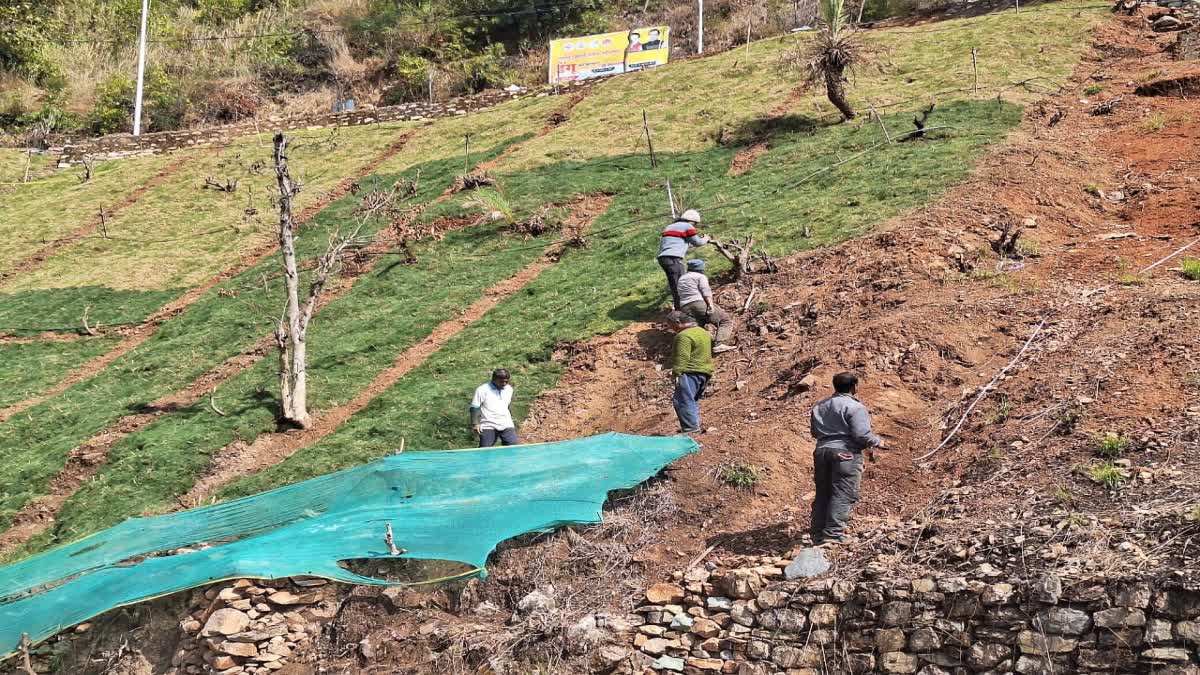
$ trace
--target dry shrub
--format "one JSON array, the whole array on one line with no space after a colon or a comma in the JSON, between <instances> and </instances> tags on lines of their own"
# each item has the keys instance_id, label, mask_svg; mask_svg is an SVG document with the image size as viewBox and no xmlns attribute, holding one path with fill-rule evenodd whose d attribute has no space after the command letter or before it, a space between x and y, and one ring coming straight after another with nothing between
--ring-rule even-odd
<instances>
[{"instance_id":1,"label":"dry shrub","mask_svg":"<svg viewBox=\"0 0 1200 675\"><path fill-rule=\"evenodd\" d=\"M241 77L237 79L201 82L190 91L189 98L192 105L190 122L197 121L210 124L228 124L254 117L264 105L264 99L259 95L260 83L257 77Z\"/></svg>"},{"instance_id":2,"label":"dry shrub","mask_svg":"<svg viewBox=\"0 0 1200 675\"><path fill-rule=\"evenodd\" d=\"M441 627L435 672L456 673L478 673L483 666L498 674L541 672L586 672L577 661L586 658L590 646L572 630L582 620L597 614L616 615L634 609L647 582L635 560L640 552L655 542L659 533L678 518L680 510L675 496L663 483L643 487L611 500L602 524L578 530L569 527L502 547L492 568L493 582L479 588L492 596L484 599L511 609L531 591L553 589L553 605L521 615L519 620L505 627L483 621L458 623Z\"/></svg>"}]
</instances>

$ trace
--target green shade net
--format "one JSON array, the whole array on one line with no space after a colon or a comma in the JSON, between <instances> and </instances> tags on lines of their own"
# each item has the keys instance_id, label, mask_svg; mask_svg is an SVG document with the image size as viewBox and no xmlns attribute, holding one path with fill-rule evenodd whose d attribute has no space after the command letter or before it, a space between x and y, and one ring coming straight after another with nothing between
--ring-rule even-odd
<instances>
[{"instance_id":1,"label":"green shade net","mask_svg":"<svg viewBox=\"0 0 1200 675\"><path fill-rule=\"evenodd\" d=\"M358 584L389 584L393 582L358 575L339 565L339 560L392 558L383 536L389 523L405 558L458 561L476 567L472 574L482 574L487 557L499 542L521 534L567 524L599 522L608 491L636 486L674 460L698 449L688 437L644 437L611 433L563 442L476 450L413 452L387 457L365 465L227 503L159 516L135 519L44 554L0 569L0 654L16 651L24 632L35 642L113 608L225 579L314 576ZM165 556L170 550L203 545L211 547Z\"/></svg>"}]
</instances>

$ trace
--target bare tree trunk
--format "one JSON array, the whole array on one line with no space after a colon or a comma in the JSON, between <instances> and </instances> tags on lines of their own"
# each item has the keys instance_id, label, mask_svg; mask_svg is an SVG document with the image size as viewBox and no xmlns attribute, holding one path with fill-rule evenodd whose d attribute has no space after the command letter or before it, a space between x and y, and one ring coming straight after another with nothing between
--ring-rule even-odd
<instances>
[{"instance_id":1,"label":"bare tree trunk","mask_svg":"<svg viewBox=\"0 0 1200 675\"><path fill-rule=\"evenodd\" d=\"M845 80L843 72L830 69L826 69L824 73L826 84L827 96L830 101L839 111L846 122L856 117L856 113L850 105L845 96L844 85Z\"/></svg>"},{"instance_id":2,"label":"bare tree trunk","mask_svg":"<svg viewBox=\"0 0 1200 675\"><path fill-rule=\"evenodd\" d=\"M331 235L326 251L316 261L306 300L301 304L299 285L299 275L295 249L295 225L292 215L292 200L300 188L292 182L288 168L287 155L287 140L281 133L274 138L274 155L279 193L279 240L283 265L286 294L285 309L277 324L274 335L279 354L279 379L281 402L281 418L301 428L309 427L312 421L307 409L307 330L331 275L339 269L341 258L348 248L366 244L359 236L364 223L360 222L349 236L341 236L337 231Z\"/></svg>"},{"instance_id":3,"label":"bare tree trunk","mask_svg":"<svg viewBox=\"0 0 1200 675\"><path fill-rule=\"evenodd\" d=\"M294 222L292 215L291 202L297 191L289 174L286 154L287 140L281 133L274 137L274 155L280 199L279 239L283 262L286 293L286 335L278 335L284 324L282 320L277 331L277 342L281 347L281 370L280 374L282 413L283 418L305 429L312 422L307 412L306 393L306 325L302 321L299 294L299 276L296 263Z\"/></svg>"}]
</instances>

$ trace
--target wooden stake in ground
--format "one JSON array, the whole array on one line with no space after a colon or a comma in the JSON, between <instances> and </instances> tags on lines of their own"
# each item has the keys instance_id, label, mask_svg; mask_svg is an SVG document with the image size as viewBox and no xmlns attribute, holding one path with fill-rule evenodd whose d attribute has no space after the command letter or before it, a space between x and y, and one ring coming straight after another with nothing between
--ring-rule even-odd
<instances>
[{"instance_id":1,"label":"wooden stake in ground","mask_svg":"<svg viewBox=\"0 0 1200 675\"><path fill-rule=\"evenodd\" d=\"M648 125L648 118L645 109L643 109L642 114L643 118L644 132L647 140L651 169L657 168L657 164L652 142L651 134Z\"/></svg>"},{"instance_id":2,"label":"wooden stake in ground","mask_svg":"<svg viewBox=\"0 0 1200 675\"><path fill-rule=\"evenodd\" d=\"M979 79L977 58L978 50L977 48L972 48L971 51L972 64L974 76L974 80L973 89L975 94L978 94L979 86Z\"/></svg>"},{"instance_id":3,"label":"wooden stake in ground","mask_svg":"<svg viewBox=\"0 0 1200 675\"><path fill-rule=\"evenodd\" d=\"M281 415L284 420L302 428L310 427L312 421L307 409L307 331L319 298L326 286L330 276L339 268L341 257L345 250L358 241L358 228L349 236L331 235L327 250L317 259L306 301L302 307L299 295L299 276L295 247L295 225L292 214L292 201L299 190L290 177L287 156L287 140L282 133L274 137L274 156L279 194L279 238L286 293L285 308L277 323L274 335L279 354L279 380L281 400Z\"/></svg>"}]
</instances>

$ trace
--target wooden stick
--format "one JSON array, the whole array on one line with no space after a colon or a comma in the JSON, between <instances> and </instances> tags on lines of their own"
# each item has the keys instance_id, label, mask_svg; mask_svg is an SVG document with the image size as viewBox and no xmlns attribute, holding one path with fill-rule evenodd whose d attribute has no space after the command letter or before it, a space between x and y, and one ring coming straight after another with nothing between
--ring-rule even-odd
<instances>
[{"instance_id":1,"label":"wooden stick","mask_svg":"<svg viewBox=\"0 0 1200 675\"><path fill-rule=\"evenodd\" d=\"M691 561L684 571L685 573L703 561L716 547L715 543L707 548Z\"/></svg>"},{"instance_id":2,"label":"wooden stick","mask_svg":"<svg viewBox=\"0 0 1200 675\"><path fill-rule=\"evenodd\" d=\"M870 114L875 118L882 130L886 139L890 144L891 140L891 137L881 117L872 104L868 102Z\"/></svg>"},{"instance_id":3,"label":"wooden stick","mask_svg":"<svg viewBox=\"0 0 1200 675\"><path fill-rule=\"evenodd\" d=\"M752 288L750 293L742 309L743 313L747 312L754 298L757 291L756 287L752 280Z\"/></svg>"},{"instance_id":4,"label":"wooden stick","mask_svg":"<svg viewBox=\"0 0 1200 675\"><path fill-rule=\"evenodd\" d=\"M648 146L648 150L650 161L651 169L657 168L657 163L652 141L650 130L648 126L648 116L644 108L642 111L644 130Z\"/></svg>"},{"instance_id":5,"label":"wooden stick","mask_svg":"<svg viewBox=\"0 0 1200 675\"><path fill-rule=\"evenodd\" d=\"M979 86L979 79L977 59L978 48L971 48L971 54L974 77L973 89L975 94L978 94Z\"/></svg>"},{"instance_id":6,"label":"wooden stick","mask_svg":"<svg viewBox=\"0 0 1200 675\"><path fill-rule=\"evenodd\" d=\"M980 392L964 412L957 424L939 445L931 451L913 460L915 462L922 461L935 454L948 444L960 429L970 414L977 405L990 391L995 384L1016 364L1029 348L1033 341L1041 332L1049 317L1043 318L1023 346L1008 364L1002 369L997 374Z\"/></svg>"},{"instance_id":7,"label":"wooden stick","mask_svg":"<svg viewBox=\"0 0 1200 675\"><path fill-rule=\"evenodd\" d=\"M677 211L673 196L672 188L671 186L670 179L667 179L666 183L668 199L669 201L672 218L677 218Z\"/></svg>"},{"instance_id":8,"label":"wooden stick","mask_svg":"<svg viewBox=\"0 0 1200 675\"><path fill-rule=\"evenodd\" d=\"M1200 239L1196 239L1172 253L1138 272L1139 276L1151 270L1172 258L1187 250L1198 243L1200 243Z\"/></svg>"},{"instance_id":9,"label":"wooden stick","mask_svg":"<svg viewBox=\"0 0 1200 675\"><path fill-rule=\"evenodd\" d=\"M37 675L36 671L32 668L30 653L31 642L28 633L22 633L20 645L20 649L22 656L22 668L27 675Z\"/></svg>"},{"instance_id":10,"label":"wooden stick","mask_svg":"<svg viewBox=\"0 0 1200 675\"><path fill-rule=\"evenodd\" d=\"M464 135L464 176L470 172L470 156L469 147L470 133Z\"/></svg>"}]
</instances>

